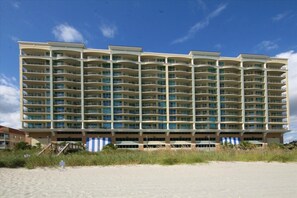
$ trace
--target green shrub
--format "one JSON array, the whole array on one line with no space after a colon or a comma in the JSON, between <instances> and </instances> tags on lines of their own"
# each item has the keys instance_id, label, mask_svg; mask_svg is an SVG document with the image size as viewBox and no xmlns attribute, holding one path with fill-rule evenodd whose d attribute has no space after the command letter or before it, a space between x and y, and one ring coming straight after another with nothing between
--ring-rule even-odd
<instances>
[{"instance_id":1,"label":"green shrub","mask_svg":"<svg viewBox=\"0 0 297 198\"><path fill-rule=\"evenodd\" d=\"M31 149L31 145L30 145L26 142L18 142L17 144L16 142L14 149L17 150L27 150Z\"/></svg>"},{"instance_id":2,"label":"green shrub","mask_svg":"<svg viewBox=\"0 0 297 198\"><path fill-rule=\"evenodd\" d=\"M103 151L112 151L117 150L117 149L116 145L110 143L110 144L105 145L102 150Z\"/></svg>"},{"instance_id":3,"label":"green shrub","mask_svg":"<svg viewBox=\"0 0 297 198\"><path fill-rule=\"evenodd\" d=\"M251 150L256 148L256 145L246 141L242 141L242 143L241 141L238 147L239 149L244 150Z\"/></svg>"},{"instance_id":4,"label":"green shrub","mask_svg":"<svg viewBox=\"0 0 297 198\"><path fill-rule=\"evenodd\" d=\"M24 167L30 168L43 167L58 167L61 160L65 161L66 166L99 166L118 165L141 164L155 164L166 165L183 164L206 163L210 161L241 161L245 162L254 161L263 161L270 162L274 161L279 162L297 162L297 149L292 150L286 149L254 149L250 150L232 149L228 149L212 152L208 152L193 150L158 150L154 151L124 150L120 149L116 150L109 150L103 152L93 153L82 151L65 155L55 156L57 155L46 154L38 156L36 154L36 150L22 150L0 151L0 167L7 167L11 168ZM30 157L25 158L26 153L30 155ZM246 144L245 146L249 148Z\"/></svg>"},{"instance_id":5,"label":"green shrub","mask_svg":"<svg viewBox=\"0 0 297 198\"><path fill-rule=\"evenodd\" d=\"M266 146L268 146L268 148L272 150L277 149L283 149L284 147L284 145L283 144L275 143L270 143Z\"/></svg>"},{"instance_id":6,"label":"green shrub","mask_svg":"<svg viewBox=\"0 0 297 198\"><path fill-rule=\"evenodd\" d=\"M10 156L6 158L0 160L0 167L12 168L25 167L26 161L25 163L25 159L17 157Z\"/></svg>"}]
</instances>

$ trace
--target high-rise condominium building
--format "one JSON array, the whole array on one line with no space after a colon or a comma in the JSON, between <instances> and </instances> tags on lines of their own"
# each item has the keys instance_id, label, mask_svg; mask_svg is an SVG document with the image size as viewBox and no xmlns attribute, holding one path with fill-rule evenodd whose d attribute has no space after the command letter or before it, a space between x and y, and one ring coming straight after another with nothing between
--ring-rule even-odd
<instances>
[{"instance_id":1,"label":"high-rise condominium building","mask_svg":"<svg viewBox=\"0 0 297 198\"><path fill-rule=\"evenodd\" d=\"M23 128L35 141L45 144L51 141L80 141L85 142L88 137L108 137L120 148L126 148L191 147L213 146L226 138L244 141L271 142L283 142L283 133L289 131L289 113L287 59L273 58L262 55L241 54L237 57L222 57L218 52L191 51L187 54L180 54L145 52L139 47L111 46L107 49L87 49L84 44L57 42L40 43L36 42L19 42L20 50L21 119Z\"/></svg>"}]
</instances>

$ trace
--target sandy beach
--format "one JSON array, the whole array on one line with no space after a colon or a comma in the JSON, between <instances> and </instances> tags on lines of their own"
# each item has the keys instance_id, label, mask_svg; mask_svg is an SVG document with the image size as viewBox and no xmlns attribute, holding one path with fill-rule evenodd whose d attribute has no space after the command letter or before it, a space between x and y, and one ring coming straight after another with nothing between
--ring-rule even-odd
<instances>
[{"instance_id":1,"label":"sandy beach","mask_svg":"<svg viewBox=\"0 0 297 198\"><path fill-rule=\"evenodd\" d=\"M166 166L152 165L119 166L97 167L66 167L65 169L39 168L31 170L25 169L0 169L0 197L72 197L296 197L297 191L297 163L292 163L238 162L214 162L207 164Z\"/></svg>"}]
</instances>

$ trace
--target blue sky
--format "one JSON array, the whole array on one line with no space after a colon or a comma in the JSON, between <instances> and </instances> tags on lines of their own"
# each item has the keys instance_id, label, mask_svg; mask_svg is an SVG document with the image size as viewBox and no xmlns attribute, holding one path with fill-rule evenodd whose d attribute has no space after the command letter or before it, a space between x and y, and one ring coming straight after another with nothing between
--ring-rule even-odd
<instances>
[{"instance_id":1,"label":"blue sky","mask_svg":"<svg viewBox=\"0 0 297 198\"><path fill-rule=\"evenodd\" d=\"M39 42L56 41L84 42L88 48L107 48L109 44L116 45L141 46L146 51L181 53L187 53L191 50L218 51L224 56L236 56L241 53L254 53L285 57L289 58L291 111L292 129L297 132L297 106L293 98L297 99L297 93L294 89L294 85L297 81L297 72L292 69L297 63L297 2L293 0L251 0L247 1L239 0L218 1L194 0L152 0L148 1L142 0L113 0L107 1L86 0L82 1L76 0L28 0L24 1L0 0L0 51L1 55L0 60L0 95L7 94L0 99L10 103L15 108L6 108L0 105L0 124L16 125L18 120L14 118L17 114L18 104L14 104L17 94L13 91L18 90L19 67L18 60L18 46L17 41L35 41Z\"/></svg>"}]
</instances>

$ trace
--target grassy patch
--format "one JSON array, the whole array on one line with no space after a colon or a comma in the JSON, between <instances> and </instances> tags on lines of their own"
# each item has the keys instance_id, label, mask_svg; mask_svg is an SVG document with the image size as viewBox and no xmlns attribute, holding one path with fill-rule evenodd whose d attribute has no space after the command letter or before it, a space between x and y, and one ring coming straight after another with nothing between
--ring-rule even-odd
<instances>
[{"instance_id":1,"label":"grassy patch","mask_svg":"<svg viewBox=\"0 0 297 198\"><path fill-rule=\"evenodd\" d=\"M60 161L64 160L67 166L98 166L121 165L144 164L174 165L177 164L185 164L206 163L212 161L236 161L251 162L255 161L276 162L297 162L297 149L291 150L275 148L244 150L231 149L224 149L214 152L204 152L192 150L166 150L148 151L114 150L109 150L98 153L90 153L85 151L58 156L55 155L45 154L37 156L38 151L34 150L4 151L0 151L0 167L16 168L19 167L33 168L40 167L58 167ZM31 157L25 157L27 153Z\"/></svg>"}]
</instances>

